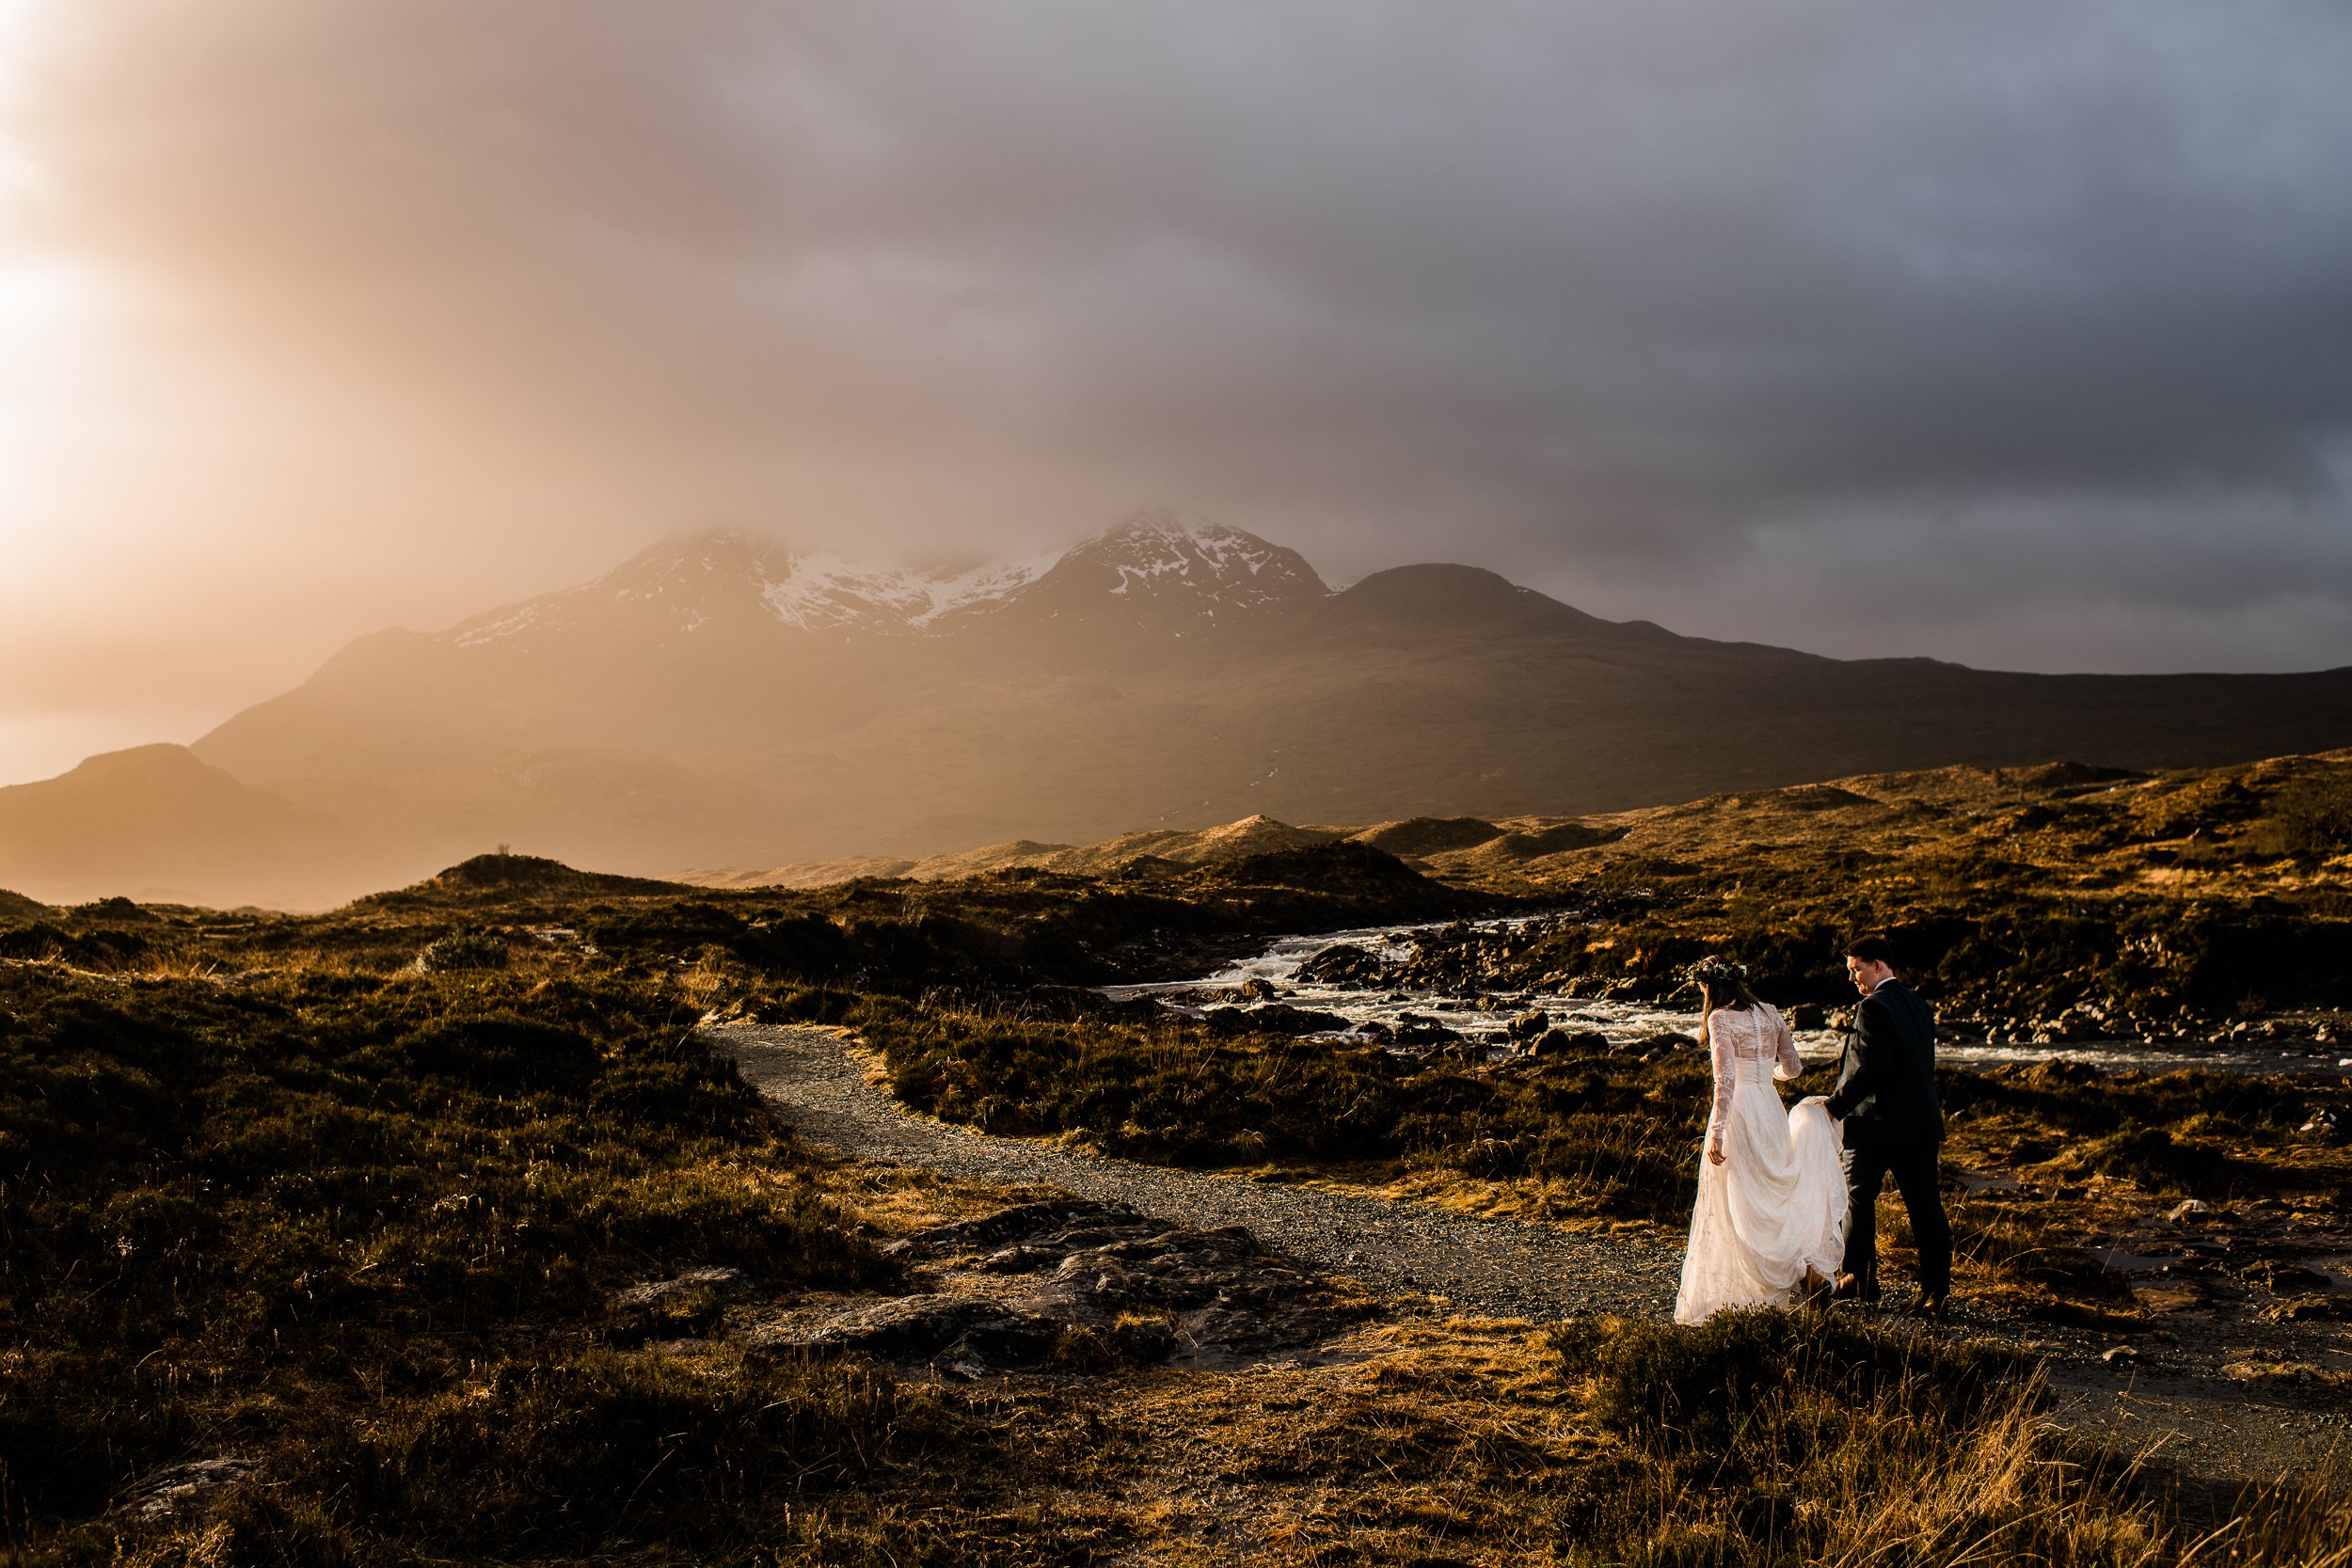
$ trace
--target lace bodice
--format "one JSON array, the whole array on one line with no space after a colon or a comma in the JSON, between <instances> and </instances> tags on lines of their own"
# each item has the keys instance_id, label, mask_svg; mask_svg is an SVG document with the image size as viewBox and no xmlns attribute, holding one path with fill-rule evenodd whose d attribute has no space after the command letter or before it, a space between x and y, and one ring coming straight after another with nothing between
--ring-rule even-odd
<instances>
[{"instance_id":1,"label":"lace bodice","mask_svg":"<svg viewBox=\"0 0 2352 1568\"><path fill-rule=\"evenodd\" d=\"M1799 1077L1805 1069L1791 1034L1777 1010L1760 1002L1743 1012L1723 1007L1710 1014L1705 1022L1713 1069L1712 1126L1723 1126L1734 1090L1743 1079L1768 1085L1774 1080Z\"/></svg>"}]
</instances>

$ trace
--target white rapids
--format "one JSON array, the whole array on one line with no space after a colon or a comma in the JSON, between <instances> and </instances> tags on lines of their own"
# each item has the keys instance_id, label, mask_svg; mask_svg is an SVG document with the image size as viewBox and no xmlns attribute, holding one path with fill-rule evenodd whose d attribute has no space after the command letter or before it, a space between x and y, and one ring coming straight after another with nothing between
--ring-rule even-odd
<instances>
[{"instance_id":1,"label":"white rapids","mask_svg":"<svg viewBox=\"0 0 2352 1568\"><path fill-rule=\"evenodd\" d=\"M1192 1017L1227 999L1219 995L1256 980L1273 987L1279 1003L1344 1018L1349 1028L1305 1037L1337 1042L1375 1038L1363 1026L1375 1023L1392 1031L1419 1020L1433 1021L1500 1055L1523 1050L1507 1033L1512 1021L1532 1012L1544 1013L1549 1025L1572 1033L1599 1031L1613 1043L1633 1043L1665 1034L1693 1035L1699 1022L1694 1008L1644 1001L1575 997L1533 990L1500 990L1476 994L1346 987L1299 978L1308 960L1336 945L1356 945L1391 963L1409 958L1422 933L1446 928L1454 922L1430 922L1276 938L1263 951L1199 978L1099 988L1112 1001L1148 996ZM1939 1063L1971 1067L2064 1059L2116 1069L2166 1070L2189 1068L2226 1071L2341 1074L2352 1069L2352 1059L2314 1054L2291 1044L2121 1039L2038 1045L1962 1038L1938 1041ZM1836 1060L1844 1037L1827 1029L1796 1033L1800 1052L1812 1066ZM1553 916L1507 916L1468 923L1472 930L1518 934Z\"/></svg>"}]
</instances>

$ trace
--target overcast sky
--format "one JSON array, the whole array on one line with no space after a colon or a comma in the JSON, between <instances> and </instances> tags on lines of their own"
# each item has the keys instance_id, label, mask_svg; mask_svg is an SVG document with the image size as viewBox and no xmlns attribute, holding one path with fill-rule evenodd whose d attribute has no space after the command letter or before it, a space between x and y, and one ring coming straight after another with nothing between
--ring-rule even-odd
<instances>
[{"instance_id":1,"label":"overcast sky","mask_svg":"<svg viewBox=\"0 0 2352 1568\"><path fill-rule=\"evenodd\" d=\"M1483 563L1596 612L1845 655L1915 654L2033 669L2304 668L2352 662L2352 7L2206 0L1507 4L679 0L0 0L0 782L56 772L90 750L194 736L376 626L426 626L592 575L660 535L720 522L850 550L994 553L1059 545L1152 502L1298 546L1335 582L1417 559Z\"/></svg>"}]
</instances>

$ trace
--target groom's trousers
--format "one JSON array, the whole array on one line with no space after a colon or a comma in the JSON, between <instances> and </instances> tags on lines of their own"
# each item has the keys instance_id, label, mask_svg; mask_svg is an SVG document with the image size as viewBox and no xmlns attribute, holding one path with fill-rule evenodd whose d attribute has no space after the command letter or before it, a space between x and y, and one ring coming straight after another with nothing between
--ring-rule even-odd
<instances>
[{"instance_id":1,"label":"groom's trousers","mask_svg":"<svg viewBox=\"0 0 2352 1568\"><path fill-rule=\"evenodd\" d=\"M1940 1297L1948 1291L1952 1252L1951 1234L1941 1199L1937 1173L1938 1145L1930 1143L1886 1148L1848 1148L1844 1157L1850 1195L1850 1225L1844 1256L1844 1271L1856 1278L1860 1294L1867 1300L1879 1294L1876 1234L1876 1201L1886 1176L1893 1175L1908 1213L1918 1257L1918 1283L1921 1293Z\"/></svg>"}]
</instances>

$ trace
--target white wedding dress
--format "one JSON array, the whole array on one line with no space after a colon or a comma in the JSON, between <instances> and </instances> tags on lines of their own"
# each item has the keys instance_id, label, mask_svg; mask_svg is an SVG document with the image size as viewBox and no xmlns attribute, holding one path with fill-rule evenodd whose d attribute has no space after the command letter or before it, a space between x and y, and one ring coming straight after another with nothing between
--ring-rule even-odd
<instances>
[{"instance_id":1,"label":"white wedding dress","mask_svg":"<svg viewBox=\"0 0 2352 1568\"><path fill-rule=\"evenodd\" d=\"M1798 1076L1804 1069L1791 1036L1777 1010L1760 1003L1744 1012L1719 1008L1706 1022L1715 1081L1707 1148L1720 1138L1726 1159L1720 1166L1701 1153L1699 1187L1674 1320L1692 1325L1727 1307L1789 1306L1808 1268L1830 1277L1841 1263L1849 1204L1838 1126L1818 1096L1785 1110L1774 1080Z\"/></svg>"}]
</instances>

